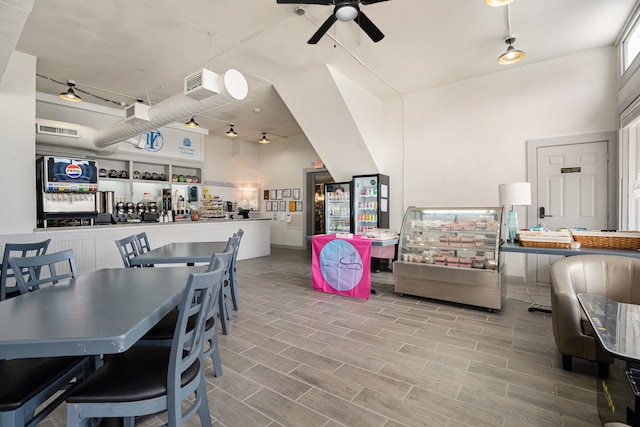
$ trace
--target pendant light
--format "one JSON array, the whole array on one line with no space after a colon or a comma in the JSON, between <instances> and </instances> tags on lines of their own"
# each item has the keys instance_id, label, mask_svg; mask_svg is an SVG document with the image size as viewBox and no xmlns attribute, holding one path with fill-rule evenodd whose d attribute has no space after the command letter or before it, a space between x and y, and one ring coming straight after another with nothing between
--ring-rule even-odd
<instances>
[{"instance_id":1,"label":"pendant light","mask_svg":"<svg viewBox=\"0 0 640 427\"><path fill-rule=\"evenodd\" d=\"M507 32L507 37L504 42L508 45L506 52L499 56L497 62L501 65L507 65L515 63L525 58L526 55L524 51L515 49L513 45L516 39L512 36L511 32L510 23L509 7L507 4L505 14L506 14Z\"/></svg>"},{"instance_id":2,"label":"pendant light","mask_svg":"<svg viewBox=\"0 0 640 427\"><path fill-rule=\"evenodd\" d=\"M267 144L271 142L266 136L266 132L262 132L262 136L258 141L258 143L263 144Z\"/></svg>"},{"instance_id":3,"label":"pendant light","mask_svg":"<svg viewBox=\"0 0 640 427\"><path fill-rule=\"evenodd\" d=\"M498 64L507 65L515 63L525 58L526 55L524 51L518 50L514 48L512 44L516 41L514 37L508 37L505 42L508 46L506 52L501 55L497 60Z\"/></svg>"},{"instance_id":4,"label":"pendant light","mask_svg":"<svg viewBox=\"0 0 640 427\"><path fill-rule=\"evenodd\" d=\"M226 132L225 135L232 138L237 137L238 135L234 130L233 128L234 124L230 124L230 128L229 131Z\"/></svg>"},{"instance_id":5,"label":"pendant light","mask_svg":"<svg viewBox=\"0 0 640 427\"><path fill-rule=\"evenodd\" d=\"M75 82L72 80L68 80L67 83L68 87L69 87L67 91L65 92L60 93L58 96L62 99L73 102L82 102L82 98L77 95L76 94L73 89L74 86L75 88Z\"/></svg>"},{"instance_id":6,"label":"pendant light","mask_svg":"<svg viewBox=\"0 0 640 427\"><path fill-rule=\"evenodd\" d=\"M198 123L196 122L195 121L194 117L192 117L190 121L185 123L185 126L191 128L195 129L200 127Z\"/></svg>"},{"instance_id":7,"label":"pendant light","mask_svg":"<svg viewBox=\"0 0 640 427\"><path fill-rule=\"evenodd\" d=\"M513 2L515 0L485 0L485 3L489 6L493 7L497 7L504 6Z\"/></svg>"}]
</instances>

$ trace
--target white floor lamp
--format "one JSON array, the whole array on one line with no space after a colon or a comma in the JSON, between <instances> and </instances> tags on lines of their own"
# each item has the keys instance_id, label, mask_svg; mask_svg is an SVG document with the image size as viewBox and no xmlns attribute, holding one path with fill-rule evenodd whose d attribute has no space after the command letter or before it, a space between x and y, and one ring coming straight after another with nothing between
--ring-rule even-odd
<instances>
[{"instance_id":1,"label":"white floor lamp","mask_svg":"<svg viewBox=\"0 0 640 427\"><path fill-rule=\"evenodd\" d=\"M515 241L518 228L517 212L514 210L514 206L527 206L531 205L531 185L527 182L518 182L514 183L499 184L499 206L511 206L511 210L508 211L507 221L508 233L508 240L512 242Z\"/></svg>"}]
</instances>

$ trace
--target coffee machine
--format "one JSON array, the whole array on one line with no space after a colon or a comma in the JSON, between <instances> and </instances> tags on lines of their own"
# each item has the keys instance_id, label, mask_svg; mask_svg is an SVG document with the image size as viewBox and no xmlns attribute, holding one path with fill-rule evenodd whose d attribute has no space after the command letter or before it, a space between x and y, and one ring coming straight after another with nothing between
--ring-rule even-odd
<instances>
[{"instance_id":1,"label":"coffee machine","mask_svg":"<svg viewBox=\"0 0 640 427\"><path fill-rule=\"evenodd\" d=\"M96 194L98 190L98 166L96 161L90 160L79 160L49 156L45 156L37 160L36 167L38 226L43 227L54 224L59 226L64 225L92 225L97 215L96 206Z\"/></svg>"}]
</instances>

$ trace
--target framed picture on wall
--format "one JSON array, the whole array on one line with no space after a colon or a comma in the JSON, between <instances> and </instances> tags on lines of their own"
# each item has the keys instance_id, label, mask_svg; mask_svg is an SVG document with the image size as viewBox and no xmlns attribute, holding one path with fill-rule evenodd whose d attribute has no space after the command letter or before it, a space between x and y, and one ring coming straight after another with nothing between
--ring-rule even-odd
<instances>
[{"instance_id":1,"label":"framed picture on wall","mask_svg":"<svg viewBox=\"0 0 640 427\"><path fill-rule=\"evenodd\" d=\"M282 200L283 196L283 191L282 189L278 189L277 191L276 189L276 195L275 199L280 200Z\"/></svg>"},{"instance_id":2,"label":"framed picture on wall","mask_svg":"<svg viewBox=\"0 0 640 427\"><path fill-rule=\"evenodd\" d=\"M279 204L279 211L284 212L286 212L286 207L287 209L286 202L284 201L280 201Z\"/></svg>"},{"instance_id":3,"label":"framed picture on wall","mask_svg":"<svg viewBox=\"0 0 640 427\"><path fill-rule=\"evenodd\" d=\"M295 212L296 208L296 202L294 201L290 201L289 204L289 212Z\"/></svg>"},{"instance_id":4,"label":"framed picture on wall","mask_svg":"<svg viewBox=\"0 0 640 427\"><path fill-rule=\"evenodd\" d=\"M271 200L275 200L277 195L277 191L275 190L270 190L270 198Z\"/></svg>"},{"instance_id":5,"label":"framed picture on wall","mask_svg":"<svg viewBox=\"0 0 640 427\"><path fill-rule=\"evenodd\" d=\"M298 201L294 203L296 203L296 211L302 211L303 209L303 203L302 201Z\"/></svg>"},{"instance_id":6,"label":"framed picture on wall","mask_svg":"<svg viewBox=\"0 0 640 427\"><path fill-rule=\"evenodd\" d=\"M294 188L292 191L292 198L295 200L299 200L300 198L300 189L298 188Z\"/></svg>"},{"instance_id":7,"label":"framed picture on wall","mask_svg":"<svg viewBox=\"0 0 640 427\"><path fill-rule=\"evenodd\" d=\"M264 190L263 195L263 199L265 200L269 200L270 192L269 190Z\"/></svg>"},{"instance_id":8,"label":"framed picture on wall","mask_svg":"<svg viewBox=\"0 0 640 427\"><path fill-rule=\"evenodd\" d=\"M283 192L283 198L291 198L291 189L284 189Z\"/></svg>"},{"instance_id":9,"label":"framed picture on wall","mask_svg":"<svg viewBox=\"0 0 640 427\"><path fill-rule=\"evenodd\" d=\"M271 211L272 209L272 203L271 201L267 201L266 204L266 208L265 206L266 211Z\"/></svg>"}]
</instances>

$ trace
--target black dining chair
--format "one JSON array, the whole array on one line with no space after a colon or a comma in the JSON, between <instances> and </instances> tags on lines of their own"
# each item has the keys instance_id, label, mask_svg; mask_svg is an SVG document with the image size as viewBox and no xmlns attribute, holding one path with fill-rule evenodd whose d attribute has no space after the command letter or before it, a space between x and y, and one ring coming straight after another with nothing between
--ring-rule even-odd
<instances>
[{"instance_id":1,"label":"black dining chair","mask_svg":"<svg viewBox=\"0 0 640 427\"><path fill-rule=\"evenodd\" d=\"M10 257L15 257L38 256L45 254L52 239L48 239L40 242L28 243L7 243L5 246L2 265L2 269L0 272L0 301L4 300L9 297L20 295L20 292L17 285L13 285L13 282L9 282L12 286L8 286L7 279L16 277L8 262Z\"/></svg>"},{"instance_id":2,"label":"black dining chair","mask_svg":"<svg viewBox=\"0 0 640 427\"><path fill-rule=\"evenodd\" d=\"M130 260L140 254L136 241L135 236L132 235L115 241L117 247L125 268L129 268L132 267Z\"/></svg>"},{"instance_id":3,"label":"black dining chair","mask_svg":"<svg viewBox=\"0 0 640 427\"><path fill-rule=\"evenodd\" d=\"M57 357L10 359L0 360L0 425L16 427L37 425L64 401L72 386L85 378L91 366L89 357ZM18 287L22 293L35 290L47 284L53 285L63 278L75 277L77 273L72 250L30 257L12 257L7 260L14 272L23 271L15 276ZM70 271L61 273L61 269Z\"/></svg>"},{"instance_id":4,"label":"black dining chair","mask_svg":"<svg viewBox=\"0 0 640 427\"><path fill-rule=\"evenodd\" d=\"M134 346L125 352L105 357L104 365L73 389L67 397L67 426L82 426L89 418L125 418L125 426L134 426L134 417L168 411L168 426L180 426L198 412L201 426L212 426L208 405L204 366L203 348L205 324L220 288L223 271L222 263L218 263L218 267L211 271L190 275L179 308L179 313L171 346ZM190 398L195 392L195 399Z\"/></svg>"}]
</instances>

